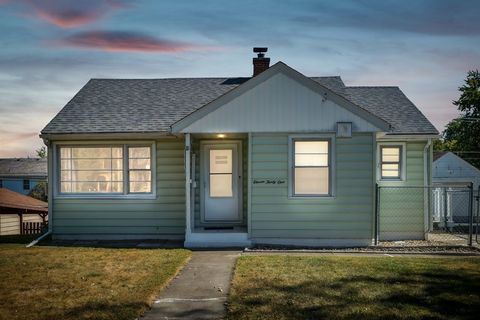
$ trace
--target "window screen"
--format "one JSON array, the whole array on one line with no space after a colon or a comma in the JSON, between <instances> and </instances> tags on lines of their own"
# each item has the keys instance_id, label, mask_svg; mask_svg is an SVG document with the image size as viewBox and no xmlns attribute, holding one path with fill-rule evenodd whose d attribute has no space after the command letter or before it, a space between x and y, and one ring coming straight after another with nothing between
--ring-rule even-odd
<instances>
[{"instance_id":1,"label":"window screen","mask_svg":"<svg viewBox=\"0 0 480 320\"><path fill-rule=\"evenodd\" d=\"M401 154L402 150L401 146L381 146L381 169L380 167L381 173L381 179L400 179L401 175Z\"/></svg>"},{"instance_id":2,"label":"window screen","mask_svg":"<svg viewBox=\"0 0 480 320\"><path fill-rule=\"evenodd\" d=\"M294 148L293 171L294 178L293 195L328 195L330 192L330 159L329 154L330 144L329 140L294 140Z\"/></svg>"}]
</instances>

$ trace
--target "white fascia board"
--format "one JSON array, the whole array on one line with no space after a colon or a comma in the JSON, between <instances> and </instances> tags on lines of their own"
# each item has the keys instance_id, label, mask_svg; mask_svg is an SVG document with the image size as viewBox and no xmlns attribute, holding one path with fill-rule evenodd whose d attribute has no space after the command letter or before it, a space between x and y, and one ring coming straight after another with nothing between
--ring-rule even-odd
<instances>
[{"instance_id":1,"label":"white fascia board","mask_svg":"<svg viewBox=\"0 0 480 320\"><path fill-rule=\"evenodd\" d=\"M123 132L121 133L87 133L47 134L40 134L39 137L46 141L61 141L84 140L113 140L136 139L141 139L176 138L176 137L167 132L156 132L134 133Z\"/></svg>"},{"instance_id":2,"label":"white fascia board","mask_svg":"<svg viewBox=\"0 0 480 320\"><path fill-rule=\"evenodd\" d=\"M390 134L386 132L380 132L376 134L377 141L395 141L416 140L422 140L435 139L439 139L441 135L435 134Z\"/></svg>"}]
</instances>

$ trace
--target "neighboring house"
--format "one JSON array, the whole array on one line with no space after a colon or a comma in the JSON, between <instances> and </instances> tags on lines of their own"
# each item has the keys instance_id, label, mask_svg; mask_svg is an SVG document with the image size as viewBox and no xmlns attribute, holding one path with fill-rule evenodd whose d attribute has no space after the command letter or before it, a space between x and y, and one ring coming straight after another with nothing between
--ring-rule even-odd
<instances>
[{"instance_id":1,"label":"neighboring house","mask_svg":"<svg viewBox=\"0 0 480 320\"><path fill-rule=\"evenodd\" d=\"M4 188L0 188L0 235L34 234L40 232L42 224L46 223L48 212L48 203L33 198Z\"/></svg>"},{"instance_id":2,"label":"neighboring house","mask_svg":"<svg viewBox=\"0 0 480 320\"><path fill-rule=\"evenodd\" d=\"M253 244L279 244L329 246L361 246L371 244L374 233L375 184L398 186L429 185L431 180L431 140L438 137L438 131L397 87L347 87L339 77L307 77L281 62L269 67L269 59L260 54L253 59L254 76L249 78L113 79L91 79L42 131L41 136L48 147L50 189L50 227L55 239L185 239L185 246L241 246ZM383 238L424 239L429 222L423 193L419 193L403 219L390 219L388 208L382 211L381 222L389 227Z\"/></svg>"},{"instance_id":3,"label":"neighboring house","mask_svg":"<svg viewBox=\"0 0 480 320\"><path fill-rule=\"evenodd\" d=\"M440 186L434 189L433 218L433 222L440 226L455 227L459 225L467 225L470 211L470 191L469 186L473 187L474 196L478 196L478 191L480 184L480 170L458 156L451 152L440 152L434 154L433 161L433 186ZM475 216L477 202L473 201L473 210Z\"/></svg>"},{"instance_id":4,"label":"neighboring house","mask_svg":"<svg viewBox=\"0 0 480 320\"><path fill-rule=\"evenodd\" d=\"M47 159L35 158L9 158L5 159L0 159L0 188L5 188L26 195L28 195L33 188L40 182L45 182L47 179Z\"/></svg>"}]
</instances>

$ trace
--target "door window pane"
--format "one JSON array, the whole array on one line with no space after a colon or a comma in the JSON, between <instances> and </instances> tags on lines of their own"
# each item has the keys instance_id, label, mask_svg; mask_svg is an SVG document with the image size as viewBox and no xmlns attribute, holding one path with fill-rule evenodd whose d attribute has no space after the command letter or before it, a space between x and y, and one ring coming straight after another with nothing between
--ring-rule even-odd
<instances>
[{"instance_id":1,"label":"door window pane","mask_svg":"<svg viewBox=\"0 0 480 320\"><path fill-rule=\"evenodd\" d=\"M233 197L232 178L232 174L211 174L210 177L210 197Z\"/></svg>"},{"instance_id":2,"label":"door window pane","mask_svg":"<svg viewBox=\"0 0 480 320\"><path fill-rule=\"evenodd\" d=\"M232 173L233 167L233 150L229 149L214 149L209 151L209 172L210 178L209 182L210 190L210 197L233 197Z\"/></svg>"},{"instance_id":3,"label":"door window pane","mask_svg":"<svg viewBox=\"0 0 480 320\"><path fill-rule=\"evenodd\" d=\"M233 154L231 149L226 149L222 150L210 150L210 173L232 173L232 167L233 169L232 160L232 154Z\"/></svg>"}]
</instances>

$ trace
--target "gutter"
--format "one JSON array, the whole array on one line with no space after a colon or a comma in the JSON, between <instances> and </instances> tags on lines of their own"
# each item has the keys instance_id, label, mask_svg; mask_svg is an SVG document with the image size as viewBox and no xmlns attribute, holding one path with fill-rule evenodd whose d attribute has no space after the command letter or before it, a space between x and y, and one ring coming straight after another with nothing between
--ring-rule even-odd
<instances>
[{"instance_id":1,"label":"gutter","mask_svg":"<svg viewBox=\"0 0 480 320\"><path fill-rule=\"evenodd\" d=\"M34 240L30 243L27 246L26 244L26 248L29 248L36 245L38 243L49 235L53 233L51 232L53 231L49 230L38 238Z\"/></svg>"},{"instance_id":2,"label":"gutter","mask_svg":"<svg viewBox=\"0 0 480 320\"><path fill-rule=\"evenodd\" d=\"M429 183L428 158L429 149L432 143L432 139L428 139L426 144L424 148L424 232L426 237L430 226L429 203Z\"/></svg>"}]
</instances>

